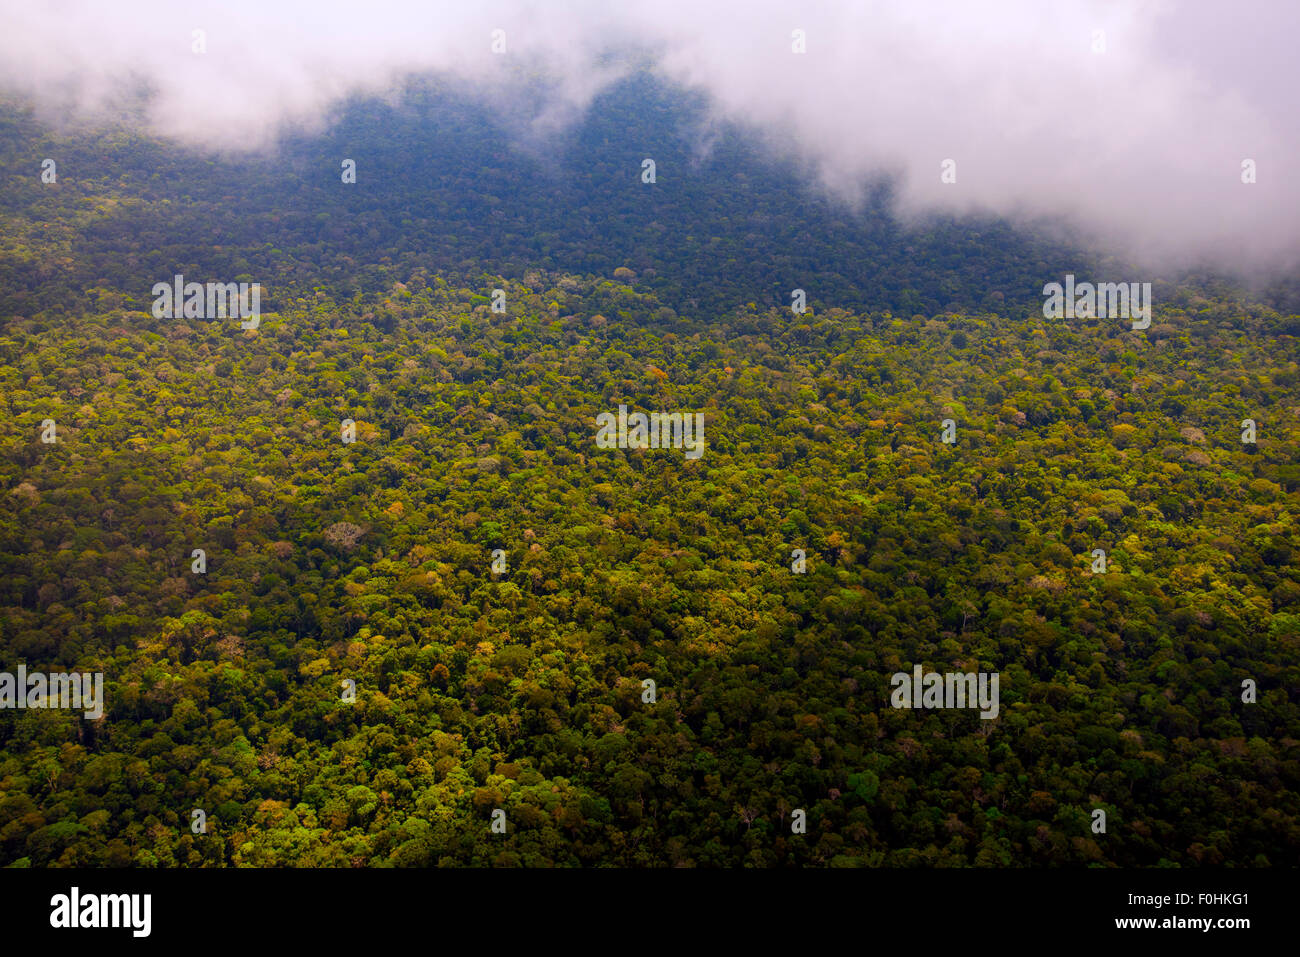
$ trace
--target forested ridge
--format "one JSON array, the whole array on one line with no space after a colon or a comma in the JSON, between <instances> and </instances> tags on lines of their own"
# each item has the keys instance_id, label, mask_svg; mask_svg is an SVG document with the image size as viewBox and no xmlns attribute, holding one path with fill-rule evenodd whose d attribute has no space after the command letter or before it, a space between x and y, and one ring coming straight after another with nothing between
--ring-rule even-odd
<instances>
[{"instance_id":1,"label":"forested ridge","mask_svg":"<svg viewBox=\"0 0 1300 957\"><path fill-rule=\"evenodd\" d=\"M873 212L858 220L758 174L739 134L723 135L683 194L637 181L643 146L600 152L602 128L627 117L598 103L571 156L588 179L534 176L531 159L432 93L426 110L390 114L360 105L331 133L286 142L283 162L197 158L133 133L56 134L11 103L0 118L6 190L1 199L0 668L103 671L107 702L102 721L61 710L0 710L0 862L11 865L1267 866L1300 861L1300 576L1297 316L1214 280L1159 283L1149 330L1119 319L1043 319L1041 287L1070 271L1116 269L997 224L948 223L911 233ZM888 677L914 667L1001 673L1001 714L892 709ZM153 318L149 287L178 273L197 281L258 280L265 288L261 322ZM705 413L705 451L597 449L595 416L619 407ZM667 107L636 111L658 156L690 155L691 136L669 136ZM350 194L337 174L348 131L376 151ZM749 193L705 188L721 168L750 180ZM434 117L445 131L432 155L416 137ZM40 184L40 158L60 156L58 184ZM808 289L809 312L789 310L792 288ZM790 833L793 809L807 811L807 834ZM506 811L507 833L488 829L495 808ZM207 833L191 832L194 808L206 810ZM1257 443L1241 442L1243 419L1257 423ZM38 440L51 418L59 441Z\"/></svg>"}]
</instances>

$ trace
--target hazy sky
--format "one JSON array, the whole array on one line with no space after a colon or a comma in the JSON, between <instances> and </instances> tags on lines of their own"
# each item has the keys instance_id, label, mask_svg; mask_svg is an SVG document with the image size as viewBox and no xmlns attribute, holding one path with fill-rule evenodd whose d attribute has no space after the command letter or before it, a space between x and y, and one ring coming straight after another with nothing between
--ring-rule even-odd
<instances>
[{"instance_id":1,"label":"hazy sky","mask_svg":"<svg viewBox=\"0 0 1300 957\"><path fill-rule=\"evenodd\" d=\"M886 170L901 177L901 212L980 209L1082 225L1122 250L1185 261L1205 253L1239 267L1293 258L1300 247L1300 196L1295 165L1300 139L1300 60L1293 54L1300 18L1297 0L1220 2L1043 0L805 0L504 0L497 2L278 0L44 0L0 0L0 84L36 95L52 115L91 114L141 80L154 89L150 114L154 130L199 145L264 149L280 121L323 121L332 103L349 92L385 93L407 72L436 70L509 91L508 78L543 71L561 80L552 118L567 117L620 74L605 54L641 48L664 77L706 93L720 116L755 127L775 146L805 159L828 187L850 197L866 177ZM1255 160L1258 182L1242 184L1242 161ZM941 163L956 163L956 183L941 183ZM494 29L505 30L505 54L491 52ZM194 29L206 32L206 54L192 52ZM791 52L795 29L805 31L807 53Z\"/></svg>"}]
</instances>

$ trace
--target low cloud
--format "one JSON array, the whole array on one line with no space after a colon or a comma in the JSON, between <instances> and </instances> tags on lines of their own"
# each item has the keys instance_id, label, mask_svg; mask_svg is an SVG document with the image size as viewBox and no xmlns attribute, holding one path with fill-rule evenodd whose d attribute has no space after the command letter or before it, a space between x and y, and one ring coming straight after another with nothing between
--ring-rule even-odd
<instances>
[{"instance_id":1,"label":"low cloud","mask_svg":"<svg viewBox=\"0 0 1300 957\"><path fill-rule=\"evenodd\" d=\"M648 3L568 2L272 2L261 0L22 3L7 0L0 46L0 84L35 98L47 118L88 119L119 107L133 91L148 90L147 123L158 133L209 149L261 149L283 123L322 124L345 95L389 95L406 74L440 71L472 84L492 103L536 77L547 77L553 94L536 123L559 127L580 115L595 94L636 66L648 65L664 78L705 94L718 116L751 127L776 149L801 159L826 187L851 202L867 180L885 173L896 177L899 214L980 211L1083 229L1118 252L1164 263L1212 262L1247 269L1293 262L1300 247L1300 194L1292 168L1299 144L1297 62L1290 50L1300 17L1291 0L1247 4L1006 0L992 6L947 0L773 2L769 0L662 0ZM1253 160L1257 183L1242 183L1242 163ZM493 30L504 30L505 53L492 52ZM207 53L194 53L195 30L203 30ZM802 30L807 53L794 53L795 30ZM940 176L948 159L955 183Z\"/></svg>"}]
</instances>

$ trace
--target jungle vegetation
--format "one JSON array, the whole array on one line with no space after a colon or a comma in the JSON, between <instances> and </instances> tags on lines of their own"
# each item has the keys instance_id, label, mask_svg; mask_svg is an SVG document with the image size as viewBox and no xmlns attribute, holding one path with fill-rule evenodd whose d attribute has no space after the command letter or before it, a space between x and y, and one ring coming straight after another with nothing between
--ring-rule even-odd
<instances>
[{"instance_id":1,"label":"jungle vegetation","mask_svg":"<svg viewBox=\"0 0 1300 957\"><path fill-rule=\"evenodd\" d=\"M207 158L122 127L59 133L13 102L0 118L0 476L0 668L103 671L108 701L101 721L60 710L0 711L0 862L12 866L1273 866L1300 861L1300 438L1300 322L1284 296L1250 293L1210 275L1159 280L1150 329L1117 319L1043 319L1041 286L1066 274L1121 268L998 222L940 221L912 230L889 219L887 183L857 212L820 198L733 129L702 150L686 104L636 80L600 102L568 141L527 145L443 89L416 90L404 108L356 102L327 133L289 136L275 156ZM891 709L888 676L914 667L1001 673L1001 714ZM262 321L153 318L149 288L174 276L263 284ZM704 413L706 451L596 449L596 416L618 407ZM640 183L641 157L654 153L660 181ZM340 158L357 159L357 184L340 184ZM58 158L57 184L39 180L45 156ZM792 288L808 290L808 312L789 309ZM807 812L807 834L791 833L793 810Z\"/></svg>"}]
</instances>

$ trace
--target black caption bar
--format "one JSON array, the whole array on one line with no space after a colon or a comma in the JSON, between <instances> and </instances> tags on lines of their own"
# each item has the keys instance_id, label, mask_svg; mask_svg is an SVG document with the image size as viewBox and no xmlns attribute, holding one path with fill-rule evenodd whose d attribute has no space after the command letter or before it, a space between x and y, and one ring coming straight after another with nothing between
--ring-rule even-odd
<instances>
[{"instance_id":1,"label":"black caption bar","mask_svg":"<svg viewBox=\"0 0 1300 957\"><path fill-rule=\"evenodd\" d=\"M200 935L237 933L241 940L298 945L365 939L408 924L438 934L476 926L487 936L563 932L566 941L673 940L686 933L695 945L710 942L732 947L740 940L763 942L780 929L817 943L842 942L851 946L920 940L936 943L995 932L1007 941L1030 942L1060 939L1184 940L1191 935L1229 945L1286 927L1282 909L1298 888L1296 869L1236 871L1135 870L788 871L622 870L284 870L232 869L148 871L6 869L0 872L0 915L8 942L113 939L128 947L178 944Z\"/></svg>"}]
</instances>

